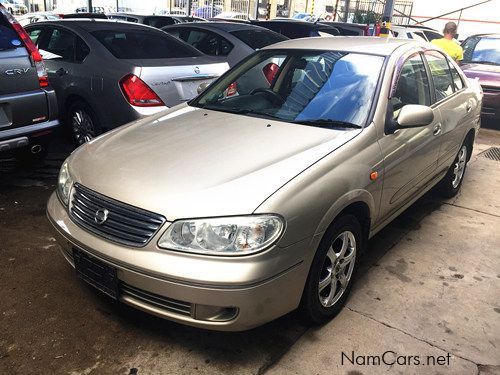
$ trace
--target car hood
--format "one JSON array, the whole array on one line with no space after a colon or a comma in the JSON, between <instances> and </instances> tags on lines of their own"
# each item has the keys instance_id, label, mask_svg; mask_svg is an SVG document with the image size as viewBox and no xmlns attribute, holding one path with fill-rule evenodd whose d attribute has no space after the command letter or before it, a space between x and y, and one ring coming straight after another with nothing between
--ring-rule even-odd
<instances>
[{"instance_id":1,"label":"car hood","mask_svg":"<svg viewBox=\"0 0 500 375\"><path fill-rule=\"evenodd\" d=\"M473 79L478 78L481 85L489 86L500 87L500 66L493 65L487 64L469 64L461 66L461 67L465 74L468 78Z\"/></svg>"},{"instance_id":2,"label":"car hood","mask_svg":"<svg viewBox=\"0 0 500 375\"><path fill-rule=\"evenodd\" d=\"M359 134L361 130L330 130L190 107L184 104L172 109L114 130L78 148L69 159L70 172L74 180L95 191L114 199L164 215L170 221L181 218L250 214L268 197L285 184L321 158Z\"/></svg>"}]
</instances>

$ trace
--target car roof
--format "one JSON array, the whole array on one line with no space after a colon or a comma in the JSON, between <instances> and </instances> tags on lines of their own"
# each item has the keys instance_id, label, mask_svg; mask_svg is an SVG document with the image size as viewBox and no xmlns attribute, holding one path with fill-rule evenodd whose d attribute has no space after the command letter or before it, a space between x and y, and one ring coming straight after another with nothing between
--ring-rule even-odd
<instances>
[{"instance_id":1,"label":"car roof","mask_svg":"<svg viewBox=\"0 0 500 375\"><path fill-rule=\"evenodd\" d=\"M335 50L351 52L368 53L379 55L387 56L393 53L398 47L411 44L420 47L423 43L410 39L358 36L336 36L334 37L321 37L292 39L274 44L262 49L307 49L330 50Z\"/></svg>"},{"instance_id":2,"label":"car roof","mask_svg":"<svg viewBox=\"0 0 500 375\"><path fill-rule=\"evenodd\" d=\"M191 23L171 25L167 26L168 28L173 27L192 27L205 28L210 29L208 28L216 29L228 32L242 30L254 30L258 29L260 30L264 29L265 30L269 30L259 26L245 23L229 22L219 21L221 22L211 22Z\"/></svg>"},{"instance_id":3,"label":"car roof","mask_svg":"<svg viewBox=\"0 0 500 375\"><path fill-rule=\"evenodd\" d=\"M99 19L57 19L59 20L42 21L32 25L50 25L62 25L70 27L75 26L90 32L98 30L105 30L109 29L112 30L117 28L117 24L124 28L131 28L144 30L145 27L146 29L160 31L157 29L146 25L129 22L126 22L121 20Z\"/></svg>"},{"instance_id":4,"label":"car roof","mask_svg":"<svg viewBox=\"0 0 500 375\"><path fill-rule=\"evenodd\" d=\"M484 33L482 34L476 34L468 36L470 37L484 37L493 38L495 39L500 38L500 33Z\"/></svg>"}]
</instances>

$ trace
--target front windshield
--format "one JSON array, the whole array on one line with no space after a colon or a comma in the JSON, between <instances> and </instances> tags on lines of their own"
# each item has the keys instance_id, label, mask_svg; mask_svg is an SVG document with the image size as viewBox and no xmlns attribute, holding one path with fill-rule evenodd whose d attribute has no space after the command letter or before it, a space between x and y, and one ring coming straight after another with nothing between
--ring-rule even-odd
<instances>
[{"instance_id":1,"label":"front windshield","mask_svg":"<svg viewBox=\"0 0 500 375\"><path fill-rule=\"evenodd\" d=\"M380 56L336 51L285 50L264 50L255 54L242 64L229 72L219 81L191 102L190 105L220 111L267 117L283 121L301 123L316 126L328 127L328 122L333 125L342 123L351 127L361 127L366 124L375 94L378 79L382 69L384 58Z\"/></svg>"},{"instance_id":2,"label":"front windshield","mask_svg":"<svg viewBox=\"0 0 500 375\"><path fill-rule=\"evenodd\" d=\"M464 58L462 63L480 63L496 65L500 65L500 38L484 37L470 37L464 44Z\"/></svg>"}]
</instances>

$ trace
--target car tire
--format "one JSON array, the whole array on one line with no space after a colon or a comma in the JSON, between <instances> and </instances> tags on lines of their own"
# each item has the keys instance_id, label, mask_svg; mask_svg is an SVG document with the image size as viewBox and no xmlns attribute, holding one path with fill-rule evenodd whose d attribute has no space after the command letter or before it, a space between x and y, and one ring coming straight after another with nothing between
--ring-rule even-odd
<instances>
[{"instance_id":1,"label":"car tire","mask_svg":"<svg viewBox=\"0 0 500 375\"><path fill-rule=\"evenodd\" d=\"M311 266L302 297L301 307L306 323L316 325L325 323L337 315L345 304L351 289L360 255L363 251L365 241L362 228L356 217L350 214L338 217L326 232L316 253Z\"/></svg>"},{"instance_id":2,"label":"car tire","mask_svg":"<svg viewBox=\"0 0 500 375\"><path fill-rule=\"evenodd\" d=\"M81 145L89 141L102 133L100 123L95 113L89 105L82 101L75 101L69 106L67 114L66 122L71 132L71 135L76 145Z\"/></svg>"},{"instance_id":3,"label":"car tire","mask_svg":"<svg viewBox=\"0 0 500 375\"><path fill-rule=\"evenodd\" d=\"M454 161L447 172L445 176L439 183L437 187L437 190L440 195L445 198L451 198L457 195L459 191L462 184L465 173L470 152L472 151L470 148L469 142L465 141L462 145Z\"/></svg>"}]
</instances>

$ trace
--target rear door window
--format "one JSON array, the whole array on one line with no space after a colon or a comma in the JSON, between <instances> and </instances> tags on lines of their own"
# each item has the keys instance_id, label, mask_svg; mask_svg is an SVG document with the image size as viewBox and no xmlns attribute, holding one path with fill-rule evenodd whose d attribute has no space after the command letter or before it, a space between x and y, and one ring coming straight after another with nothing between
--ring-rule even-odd
<instances>
[{"instance_id":1,"label":"rear door window","mask_svg":"<svg viewBox=\"0 0 500 375\"><path fill-rule=\"evenodd\" d=\"M117 59L152 59L175 58L190 57L201 56L200 52L170 36L162 32L151 30L103 30L92 32L92 35L114 55Z\"/></svg>"},{"instance_id":2,"label":"rear door window","mask_svg":"<svg viewBox=\"0 0 500 375\"><path fill-rule=\"evenodd\" d=\"M455 86L449 66L448 62L444 55L437 51L429 51L425 53L425 57L428 63L431 72L432 78L434 85L436 98L436 102L438 102L453 94L456 91Z\"/></svg>"},{"instance_id":3,"label":"rear door window","mask_svg":"<svg viewBox=\"0 0 500 375\"><path fill-rule=\"evenodd\" d=\"M41 28L30 28L27 32L34 44L36 45L41 34L43 29Z\"/></svg>"},{"instance_id":4,"label":"rear door window","mask_svg":"<svg viewBox=\"0 0 500 375\"><path fill-rule=\"evenodd\" d=\"M75 56L76 38L74 34L66 30L58 28L53 28L48 30L47 36L43 38L44 40L40 42L39 48L44 59L51 60L69 61L70 62L74 61Z\"/></svg>"},{"instance_id":5,"label":"rear door window","mask_svg":"<svg viewBox=\"0 0 500 375\"><path fill-rule=\"evenodd\" d=\"M436 32L424 30L423 32L427 38L429 42L435 39L439 39L443 37L442 35Z\"/></svg>"},{"instance_id":6,"label":"rear door window","mask_svg":"<svg viewBox=\"0 0 500 375\"><path fill-rule=\"evenodd\" d=\"M212 56L225 56L229 54L233 48L233 44L223 37L213 32L195 28L184 28L173 31L167 31L205 54Z\"/></svg>"},{"instance_id":7,"label":"rear door window","mask_svg":"<svg viewBox=\"0 0 500 375\"><path fill-rule=\"evenodd\" d=\"M83 62L86 57L90 52L88 45L79 37L68 30L57 28L47 28L47 32L42 34L42 37L38 34L36 42L44 59L51 60L56 60L77 63ZM33 40L32 33L40 29L30 29L29 33Z\"/></svg>"},{"instance_id":8,"label":"rear door window","mask_svg":"<svg viewBox=\"0 0 500 375\"><path fill-rule=\"evenodd\" d=\"M257 50L272 44L287 40L285 36L271 31L265 30L239 30L230 32L231 34L246 44L254 50Z\"/></svg>"},{"instance_id":9,"label":"rear door window","mask_svg":"<svg viewBox=\"0 0 500 375\"><path fill-rule=\"evenodd\" d=\"M166 26L175 24L176 23L173 18L167 17L146 17L144 20L143 24L157 28L161 28Z\"/></svg>"}]
</instances>

